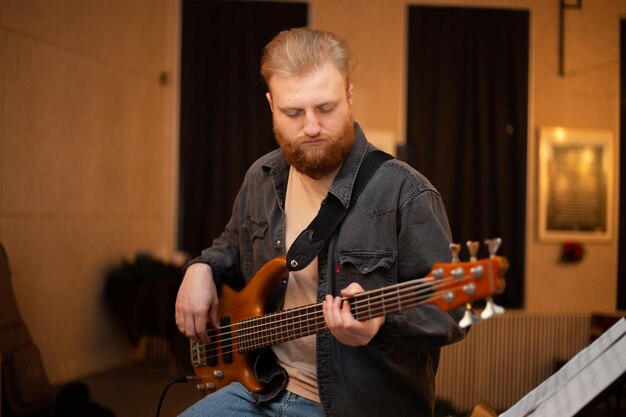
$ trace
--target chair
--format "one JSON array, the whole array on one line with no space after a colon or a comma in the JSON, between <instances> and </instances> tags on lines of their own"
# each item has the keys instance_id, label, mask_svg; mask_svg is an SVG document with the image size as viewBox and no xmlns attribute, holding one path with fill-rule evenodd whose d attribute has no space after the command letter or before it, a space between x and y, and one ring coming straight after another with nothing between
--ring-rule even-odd
<instances>
[{"instance_id":1,"label":"chair","mask_svg":"<svg viewBox=\"0 0 626 417\"><path fill-rule=\"evenodd\" d=\"M53 401L53 389L45 373L39 351L23 321L18 309L11 282L11 272L6 251L0 242L0 345L2 389L2 413L8 416L15 415L32 415L50 407Z\"/></svg>"}]
</instances>

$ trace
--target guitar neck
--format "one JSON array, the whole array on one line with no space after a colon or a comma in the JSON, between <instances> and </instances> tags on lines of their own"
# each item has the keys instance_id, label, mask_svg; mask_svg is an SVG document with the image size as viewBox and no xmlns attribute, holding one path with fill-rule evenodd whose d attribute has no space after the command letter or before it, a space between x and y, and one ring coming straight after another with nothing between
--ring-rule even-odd
<instances>
[{"instance_id":1,"label":"guitar neck","mask_svg":"<svg viewBox=\"0 0 626 417\"><path fill-rule=\"evenodd\" d=\"M239 321L236 330L239 351L244 352L320 333L327 329L323 315L322 302ZM440 296L432 284L434 278L425 278L361 293L351 297L347 297L342 300L349 303L353 315L357 320L361 321L412 308L418 305L426 303L434 297Z\"/></svg>"},{"instance_id":2,"label":"guitar neck","mask_svg":"<svg viewBox=\"0 0 626 417\"><path fill-rule=\"evenodd\" d=\"M357 320L362 321L412 308L425 304L432 304L447 312L472 301L501 292L504 287L503 275L508 267L507 259L495 256L484 260L460 263L436 264L426 277L405 282L357 294L342 300L349 303L352 314ZM322 302L269 314L242 319L233 323L227 322L221 328L208 332L222 340L224 349L244 353L268 346L320 333L327 329L323 313ZM192 342L192 350L211 350L211 356L216 353L210 345Z\"/></svg>"}]
</instances>

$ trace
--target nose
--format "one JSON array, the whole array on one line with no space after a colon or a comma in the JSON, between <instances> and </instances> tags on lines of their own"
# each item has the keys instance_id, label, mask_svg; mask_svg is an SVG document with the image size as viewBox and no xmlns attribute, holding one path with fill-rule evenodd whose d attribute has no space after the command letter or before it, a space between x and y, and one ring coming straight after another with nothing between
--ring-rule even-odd
<instances>
[{"instance_id":1,"label":"nose","mask_svg":"<svg viewBox=\"0 0 626 417\"><path fill-rule=\"evenodd\" d=\"M317 116L312 112L306 112L305 119L303 129L303 133L309 137L313 137L317 136L320 132L321 128Z\"/></svg>"}]
</instances>

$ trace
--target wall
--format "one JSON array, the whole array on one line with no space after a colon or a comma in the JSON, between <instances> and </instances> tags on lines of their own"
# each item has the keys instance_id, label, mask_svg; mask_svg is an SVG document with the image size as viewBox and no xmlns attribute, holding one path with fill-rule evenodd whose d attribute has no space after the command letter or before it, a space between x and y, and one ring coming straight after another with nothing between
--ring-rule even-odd
<instances>
[{"instance_id":1,"label":"wall","mask_svg":"<svg viewBox=\"0 0 626 417\"><path fill-rule=\"evenodd\" d=\"M403 143L405 134L406 38L408 17L406 12L409 4L475 7L497 7L530 10L530 49L529 112L526 271L526 309L530 311L612 311L616 307L617 269L617 235L611 242L587 244L585 259L577 265L559 265L560 245L556 243L540 243L536 237L537 155L537 126L559 126L609 129L615 132L615 166L618 166L619 138L618 108L619 104L619 23L626 7L624 1L600 0L583 2L583 9L566 11L565 61L566 77L558 76L558 0L462 0L448 1L424 0L420 1L390 0L383 2L375 0L313 0L311 11L312 27L334 31L352 43L359 59L359 66L354 77L355 91L354 117L360 121L366 132L374 132L375 140L382 136L396 143ZM611 220L614 232L617 228L617 202Z\"/></svg>"},{"instance_id":2,"label":"wall","mask_svg":"<svg viewBox=\"0 0 626 417\"><path fill-rule=\"evenodd\" d=\"M107 316L100 297L106 268L143 249L168 257L174 247L177 102L178 0L0 0L0 240L7 248L13 269L16 297L25 320L43 354L46 369L52 382L65 381L119 364L128 354L129 346ZM528 311L575 311L612 310L616 307L617 237L607 244L589 244L584 262L567 267L557 263L559 245L538 243L535 232L536 176L536 127L546 125L613 129L618 137L618 69L619 19L626 15L626 0L597 0L584 2L582 11L567 11L566 66L572 72L564 78L557 76L558 1L536 0L425 0L410 3L419 4L517 8L531 11L529 135L526 306ZM355 76L355 115L370 135L390 147L404 141L406 9L409 3L404 0L310 0L311 26L335 31L352 42L361 62ZM170 85L162 86L158 83L161 70L171 73Z\"/></svg>"},{"instance_id":3,"label":"wall","mask_svg":"<svg viewBox=\"0 0 626 417\"><path fill-rule=\"evenodd\" d=\"M156 0L89 0L56 0L52 1L0 0L0 241L6 246L12 268L15 294L23 317L41 351L48 376L53 383L71 379L119 364L127 355L129 346L108 317L101 298L106 269L132 256L139 250L151 251L159 255L167 254L173 246L174 216L173 209L174 135L174 88L158 84L161 70L173 71L176 51L172 39L176 2Z\"/></svg>"}]
</instances>

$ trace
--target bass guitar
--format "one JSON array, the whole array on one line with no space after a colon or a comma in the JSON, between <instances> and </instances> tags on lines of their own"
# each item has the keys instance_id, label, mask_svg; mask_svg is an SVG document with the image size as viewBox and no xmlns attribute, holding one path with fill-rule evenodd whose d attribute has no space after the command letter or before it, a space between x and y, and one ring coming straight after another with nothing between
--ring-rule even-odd
<instances>
[{"instance_id":1,"label":"bass guitar","mask_svg":"<svg viewBox=\"0 0 626 417\"><path fill-rule=\"evenodd\" d=\"M195 389L208 394L225 386L234 381L239 381L252 392L262 392L264 387L255 377L253 366L256 351L261 348L315 334L326 330L322 307L322 302L272 313L265 314L265 303L275 286L288 272L285 257L278 257L265 264L242 290L237 292L224 285L222 289L219 306L220 328L207 330L211 343L191 342L191 357L198 382ZM487 298L502 291L504 287L504 275L508 267L507 258L496 256L468 262L436 263L426 277L356 294L346 298L356 319L361 321L427 304L433 304L445 311L449 311L478 299Z\"/></svg>"}]
</instances>

